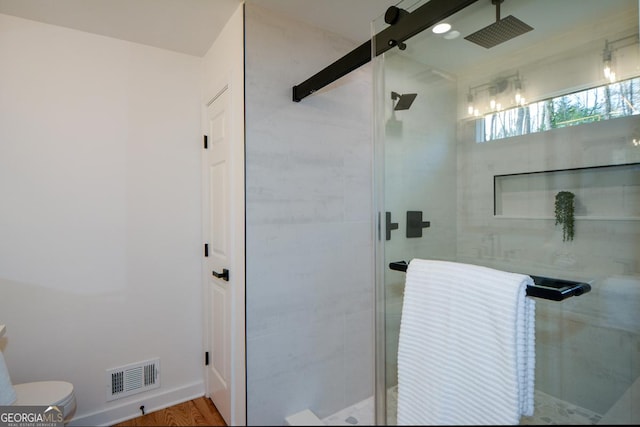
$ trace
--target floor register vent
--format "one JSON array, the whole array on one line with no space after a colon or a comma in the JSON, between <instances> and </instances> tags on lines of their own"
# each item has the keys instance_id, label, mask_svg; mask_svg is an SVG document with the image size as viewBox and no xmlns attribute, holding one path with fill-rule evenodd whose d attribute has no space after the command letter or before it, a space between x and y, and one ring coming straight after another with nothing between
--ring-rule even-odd
<instances>
[{"instance_id":1,"label":"floor register vent","mask_svg":"<svg viewBox=\"0 0 640 427\"><path fill-rule=\"evenodd\" d=\"M150 360L139 362L116 368L106 370L107 397L107 401L109 401L121 398L160 387L160 360L157 358Z\"/></svg>"}]
</instances>

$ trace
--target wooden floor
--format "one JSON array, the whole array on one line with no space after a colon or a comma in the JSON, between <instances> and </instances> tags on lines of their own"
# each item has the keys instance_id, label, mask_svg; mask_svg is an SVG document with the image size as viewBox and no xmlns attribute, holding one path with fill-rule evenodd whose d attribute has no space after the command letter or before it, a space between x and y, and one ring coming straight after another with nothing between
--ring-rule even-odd
<instances>
[{"instance_id":1,"label":"wooden floor","mask_svg":"<svg viewBox=\"0 0 640 427\"><path fill-rule=\"evenodd\" d=\"M205 397L201 397L196 399L154 412L114 425L113 427L118 427L159 426L226 426L226 423L218 411L209 398Z\"/></svg>"}]
</instances>

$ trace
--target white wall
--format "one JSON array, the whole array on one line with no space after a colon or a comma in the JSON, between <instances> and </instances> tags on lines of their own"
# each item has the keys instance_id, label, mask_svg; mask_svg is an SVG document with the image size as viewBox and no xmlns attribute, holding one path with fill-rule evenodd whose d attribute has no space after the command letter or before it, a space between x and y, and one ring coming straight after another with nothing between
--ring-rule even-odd
<instances>
[{"instance_id":1,"label":"white wall","mask_svg":"<svg viewBox=\"0 0 640 427\"><path fill-rule=\"evenodd\" d=\"M246 6L246 79L247 279L247 336L248 424L281 425L286 417L307 407L322 418L373 394L373 326L371 127L372 103L371 68L366 66L298 103L292 102L292 88L356 47L352 42L271 13L249 2Z\"/></svg>"},{"instance_id":2,"label":"white wall","mask_svg":"<svg viewBox=\"0 0 640 427\"><path fill-rule=\"evenodd\" d=\"M7 338L1 342L14 383L60 379L74 383L78 405L76 423L87 425L113 422L115 418L135 415L141 403L148 409L203 392L200 287L201 239L200 235L201 59L46 24L0 15L0 199L0 322L7 324ZM153 392L106 403L105 369L160 356L162 388Z\"/></svg>"}]
</instances>

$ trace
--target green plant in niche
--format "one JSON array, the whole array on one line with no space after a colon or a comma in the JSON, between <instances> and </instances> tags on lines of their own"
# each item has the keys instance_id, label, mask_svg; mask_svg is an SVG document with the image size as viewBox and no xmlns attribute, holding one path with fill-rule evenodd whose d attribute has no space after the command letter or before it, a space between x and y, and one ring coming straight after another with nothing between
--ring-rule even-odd
<instances>
[{"instance_id":1,"label":"green plant in niche","mask_svg":"<svg viewBox=\"0 0 640 427\"><path fill-rule=\"evenodd\" d=\"M561 224L563 228L563 241L573 240L574 236L574 202L575 196L572 192L566 191L559 191L555 197L555 225Z\"/></svg>"}]
</instances>

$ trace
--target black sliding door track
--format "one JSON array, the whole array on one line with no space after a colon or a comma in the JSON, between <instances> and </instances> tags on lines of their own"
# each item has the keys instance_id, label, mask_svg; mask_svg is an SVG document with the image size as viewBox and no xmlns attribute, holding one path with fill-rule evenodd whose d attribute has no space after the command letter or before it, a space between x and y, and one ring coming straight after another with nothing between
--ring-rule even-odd
<instances>
[{"instance_id":1,"label":"black sliding door track","mask_svg":"<svg viewBox=\"0 0 640 427\"><path fill-rule=\"evenodd\" d=\"M401 14L395 23L374 36L376 49L375 56L380 55L394 47L400 45L406 40L454 14L477 1L478 0L431 0L410 13ZM298 102L309 95L333 82L370 61L372 56L372 41L370 39L352 51L303 82L293 87L293 101Z\"/></svg>"}]
</instances>

